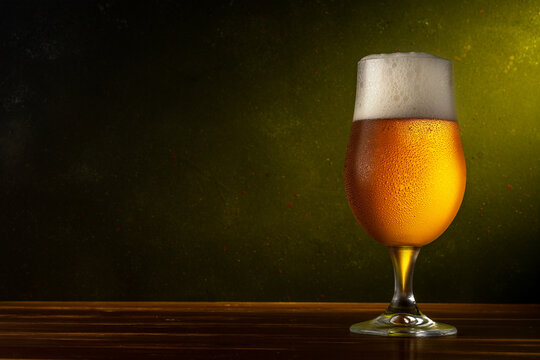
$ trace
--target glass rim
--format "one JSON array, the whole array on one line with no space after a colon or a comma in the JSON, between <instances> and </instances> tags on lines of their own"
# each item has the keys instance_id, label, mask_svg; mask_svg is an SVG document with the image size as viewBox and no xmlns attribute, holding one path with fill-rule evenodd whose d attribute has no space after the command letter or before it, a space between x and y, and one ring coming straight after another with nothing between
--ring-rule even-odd
<instances>
[{"instance_id":1,"label":"glass rim","mask_svg":"<svg viewBox=\"0 0 540 360\"><path fill-rule=\"evenodd\" d=\"M362 57L358 62L358 64L362 62L374 60L379 60L395 58L421 58L437 60L442 60L447 62L452 63L451 60L446 59L429 53L421 52L396 52L394 53L386 53L372 54Z\"/></svg>"}]
</instances>

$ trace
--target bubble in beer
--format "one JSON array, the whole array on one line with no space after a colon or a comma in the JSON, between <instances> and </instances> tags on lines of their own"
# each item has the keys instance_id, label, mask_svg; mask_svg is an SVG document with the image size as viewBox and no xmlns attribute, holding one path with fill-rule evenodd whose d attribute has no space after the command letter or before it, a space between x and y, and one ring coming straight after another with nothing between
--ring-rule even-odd
<instances>
[{"instance_id":1,"label":"bubble in beer","mask_svg":"<svg viewBox=\"0 0 540 360\"><path fill-rule=\"evenodd\" d=\"M362 58L358 64L358 76L354 120L362 120L392 118L416 118L456 120L453 85L448 74L452 72L452 63L445 59L426 53L413 52L411 53L400 53L372 55Z\"/></svg>"}]
</instances>

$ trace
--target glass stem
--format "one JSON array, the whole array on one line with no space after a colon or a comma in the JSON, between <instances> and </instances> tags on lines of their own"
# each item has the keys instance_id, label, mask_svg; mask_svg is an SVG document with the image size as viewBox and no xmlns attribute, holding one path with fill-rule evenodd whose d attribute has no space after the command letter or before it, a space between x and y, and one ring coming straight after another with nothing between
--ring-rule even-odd
<instances>
[{"instance_id":1,"label":"glass stem","mask_svg":"<svg viewBox=\"0 0 540 360\"><path fill-rule=\"evenodd\" d=\"M392 300L386 311L386 314L404 313L415 315L420 315L421 313L417 306L413 292L413 275L415 263L421 247L413 247L409 246L399 247L393 247L389 246L388 248L392 262L394 271L394 281L395 279L394 294Z\"/></svg>"}]
</instances>

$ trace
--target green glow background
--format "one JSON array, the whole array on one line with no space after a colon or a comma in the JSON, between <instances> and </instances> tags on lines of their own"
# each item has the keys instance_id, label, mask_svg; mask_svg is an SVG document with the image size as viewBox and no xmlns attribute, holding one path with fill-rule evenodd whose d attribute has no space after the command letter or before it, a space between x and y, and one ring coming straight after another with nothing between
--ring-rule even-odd
<instances>
[{"instance_id":1,"label":"green glow background","mask_svg":"<svg viewBox=\"0 0 540 360\"><path fill-rule=\"evenodd\" d=\"M2 3L2 53L0 158L2 162L0 227L4 246L0 259L0 298L14 300L96 300L389 301L393 287L391 264L384 247L365 235L349 210L343 187L343 165L354 105L357 60L371 53L422 50L454 61L457 110L468 169L467 190L461 209L451 226L438 240L422 249L415 273L415 293L419 302L537 302L539 224L540 4L536 1L292 1L240 1L188 4L171 0L140 2L114 1Z\"/></svg>"}]
</instances>

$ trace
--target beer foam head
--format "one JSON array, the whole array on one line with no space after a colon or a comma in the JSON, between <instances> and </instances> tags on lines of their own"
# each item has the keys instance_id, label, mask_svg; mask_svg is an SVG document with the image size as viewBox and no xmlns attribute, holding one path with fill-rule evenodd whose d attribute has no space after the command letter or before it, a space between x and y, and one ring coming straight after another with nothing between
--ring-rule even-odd
<instances>
[{"instance_id":1,"label":"beer foam head","mask_svg":"<svg viewBox=\"0 0 540 360\"><path fill-rule=\"evenodd\" d=\"M379 54L366 56L359 61L354 121L361 120L391 118L429 118L451 120L456 120L453 84L453 76L452 63L448 60L426 53L410 53Z\"/></svg>"}]
</instances>

